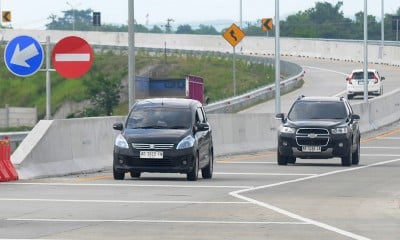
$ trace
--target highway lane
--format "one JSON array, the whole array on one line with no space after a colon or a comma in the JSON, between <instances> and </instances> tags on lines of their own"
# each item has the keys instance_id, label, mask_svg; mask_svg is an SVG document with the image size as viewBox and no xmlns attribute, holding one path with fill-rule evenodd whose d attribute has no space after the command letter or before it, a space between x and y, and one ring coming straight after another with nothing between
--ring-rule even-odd
<instances>
[{"instance_id":1,"label":"highway lane","mask_svg":"<svg viewBox=\"0 0 400 240\"><path fill-rule=\"evenodd\" d=\"M353 69L363 68L363 64L356 62L349 62L330 60L307 58L283 57L281 58L284 60L296 63L302 66L305 71L304 84L302 88L291 92L281 96L281 112L287 113L291 105L296 98L301 95L313 96L345 96L346 86L346 77L350 74ZM400 79L400 74L399 67L377 64L369 64L368 67L378 69L381 75L385 77L384 84L384 94L400 87L399 83ZM275 100L271 100L239 112L242 113L256 113L275 112ZM363 101L363 96L358 96L350 102L356 102Z\"/></svg>"},{"instance_id":2,"label":"highway lane","mask_svg":"<svg viewBox=\"0 0 400 240\"><path fill-rule=\"evenodd\" d=\"M216 159L214 179L188 182L183 174L145 174L139 179L128 178L123 181L113 181L111 171L61 177L0 183L0 239L206 239L294 239L298 240L313 239L373 239L396 240L400 234L400 152L398 147L400 139L400 122L373 132L363 134L360 166L342 167L339 159L317 160L298 160L295 165L277 166L275 152L261 152L248 155L223 156ZM321 84L316 93L327 90L327 95L335 94L345 89L344 76L324 69L337 65L347 64L310 60L306 83L302 94L310 95L314 88L307 83ZM336 76L335 84L324 86L319 77L325 75ZM396 76L389 67L383 67L382 74ZM298 97L297 93L288 97L287 103Z\"/></svg>"},{"instance_id":3,"label":"highway lane","mask_svg":"<svg viewBox=\"0 0 400 240\"><path fill-rule=\"evenodd\" d=\"M219 239L379 239L396 240L400 234L400 181L400 150L397 145L400 138L400 123L380 132L366 134L361 145L361 162L359 166L342 167L339 159L317 160L298 160L296 165L280 166L276 164L275 152L263 152L250 155L220 157L216 160L214 177L211 181L201 179L196 182L188 182L183 174L145 174L139 179L113 180L111 170L93 174L79 175L4 183L0 183L0 239L116 239Z\"/></svg>"}]
</instances>

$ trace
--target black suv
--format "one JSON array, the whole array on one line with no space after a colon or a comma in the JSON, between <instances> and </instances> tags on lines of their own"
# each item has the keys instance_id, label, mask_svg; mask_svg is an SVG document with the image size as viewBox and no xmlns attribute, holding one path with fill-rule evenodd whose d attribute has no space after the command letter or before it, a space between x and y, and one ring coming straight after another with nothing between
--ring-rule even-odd
<instances>
[{"instance_id":1,"label":"black suv","mask_svg":"<svg viewBox=\"0 0 400 240\"><path fill-rule=\"evenodd\" d=\"M193 181L198 180L198 173L201 168L202 177L206 179L212 178L213 168L213 149L212 132L202 105L199 101L188 99L159 98L157 99L147 99L136 102L128 114L125 125L121 123L114 124L113 128L122 132L116 137L113 156L113 175L115 180L123 180L126 172L130 172L131 177L140 177L142 172L181 173L187 174L187 179Z\"/></svg>"},{"instance_id":2,"label":"black suv","mask_svg":"<svg viewBox=\"0 0 400 240\"><path fill-rule=\"evenodd\" d=\"M360 133L358 124L360 116L354 113L348 101L342 97L307 97L301 96L293 103L286 118L283 113L276 114L276 119L283 121L278 131L277 161L279 165L286 165L289 163L295 164L296 158L311 159L316 159L340 157L342 166L349 166L359 163L360 155Z\"/></svg>"}]
</instances>

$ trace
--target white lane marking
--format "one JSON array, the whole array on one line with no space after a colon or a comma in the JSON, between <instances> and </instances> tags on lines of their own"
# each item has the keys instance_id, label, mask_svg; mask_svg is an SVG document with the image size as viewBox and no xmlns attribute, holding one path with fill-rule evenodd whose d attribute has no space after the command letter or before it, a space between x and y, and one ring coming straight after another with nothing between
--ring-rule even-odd
<instances>
[{"instance_id":1,"label":"white lane marking","mask_svg":"<svg viewBox=\"0 0 400 240\"><path fill-rule=\"evenodd\" d=\"M55 55L55 61L58 62L75 62L86 61L90 61L90 54L88 53L73 53L67 54L69 53L65 53L63 54L59 53Z\"/></svg>"},{"instance_id":2,"label":"white lane marking","mask_svg":"<svg viewBox=\"0 0 400 240\"><path fill-rule=\"evenodd\" d=\"M399 147L359 147L362 149L399 149Z\"/></svg>"},{"instance_id":3,"label":"white lane marking","mask_svg":"<svg viewBox=\"0 0 400 240\"><path fill-rule=\"evenodd\" d=\"M254 162L246 161L231 161L233 162L226 161L225 163L223 159L221 163L225 164L223 165L228 164L277 164L277 162L264 162L266 161L260 162L256 162L252 161ZM219 162L218 160L217 162Z\"/></svg>"},{"instance_id":4,"label":"white lane marking","mask_svg":"<svg viewBox=\"0 0 400 240\"><path fill-rule=\"evenodd\" d=\"M399 157L400 155L398 154L361 154L361 156L366 156L381 157Z\"/></svg>"},{"instance_id":5,"label":"white lane marking","mask_svg":"<svg viewBox=\"0 0 400 240\"><path fill-rule=\"evenodd\" d=\"M290 173L243 173L225 172L214 172L214 174L219 175L251 175L268 176L313 176L318 174L312 174Z\"/></svg>"},{"instance_id":6,"label":"white lane marking","mask_svg":"<svg viewBox=\"0 0 400 240\"><path fill-rule=\"evenodd\" d=\"M210 185L169 185L141 184L106 184L94 183L90 184L82 183L57 183L35 182L3 182L2 185L32 185L55 186L62 186L85 187L138 187L143 187L166 188L218 188L225 189L223 188L232 189L247 189L253 187L251 186L228 186L214 185L216 186ZM70 179L66 179L73 181L74 179L72 178Z\"/></svg>"},{"instance_id":7,"label":"white lane marking","mask_svg":"<svg viewBox=\"0 0 400 240\"><path fill-rule=\"evenodd\" d=\"M282 214L291 218L299 220L336 233L358 240L370 240L370 239L332 226L307 218L301 216L296 214L266 203L247 197L240 195L247 192L279 186L283 185L322 177L341 173L359 170L366 168L377 166L400 161L400 159L395 159L393 160L385 161L363 166L341 170L334 171L306 177L267 185L234 191L229 194L242 200L248 201L252 203L261 207L266 208L271 210Z\"/></svg>"},{"instance_id":8,"label":"white lane marking","mask_svg":"<svg viewBox=\"0 0 400 240\"><path fill-rule=\"evenodd\" d=\"M328 72L336 73L342 75L347 76L350 74L346 73L345 73L329 69L322 68L310 66L304 66L302 67L313 69L320 70Z\"/></svg>"},{"instance_id":9,"label":"white lane marking","mask_svg":"<svg viewBox=\"0 0 400 240\"><path fill-rule=\"evenodd\" d=\"M376 137L376 139L383 140L400 140L400 137L387 137L383 136L381 137Z\"/></svg>"},{"instance_id":10,"label":"white lane marking","mask_svg":"<svg viewBox=\"0 0 400 240\"><path fill-rule=\"evenodd\" d=\"M238 201L234 202L230 201L222 202L218 202L196 201L160 201L128 200L92 200L70 199L40 199L36 198L32 199L26 198L0 198L0 201L16 201L37 202L66 202L87 203L121 203L142 204L250 204L249 202L245 201Z\"/></svg>"},{"instance_id":11,"label":"white lane marking","mask_svg":"<svg viewBox=\"0 0 400 240\"><path fill-rule=\"evenodd\" d=\"M44 222L113 222L136 223L168 223L197 224L250 224L267 225L272 224L285 225L289 224L294 225L308 225L304 222L272 222L250 221L205 221L185 220L179 221L181 220L158 220L136 219L122 219L124 220L118 219L41 219L25 218L27 219L21 218L9 218L5 221L21 221Z\"/></svg>"}]
</instances>

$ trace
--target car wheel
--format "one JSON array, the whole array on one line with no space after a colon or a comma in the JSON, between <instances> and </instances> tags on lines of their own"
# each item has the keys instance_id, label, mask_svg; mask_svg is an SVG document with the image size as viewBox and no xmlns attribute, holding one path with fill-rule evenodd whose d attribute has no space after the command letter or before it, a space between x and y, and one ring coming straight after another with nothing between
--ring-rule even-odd
<instances>
[{"instance_id":1,"label":"car wheel","mask_svg":"<svg viewBox=\"0 0 400 240\"><path fill-rule=\"evenodd\" d=\"M132 178L140 178L141 174L141 172L135 171L131 171L130 174Z\"/></svg>"},{"instance_id":2,"label":"car wheel","mask_svg":"<svg viewBox=\"0 0 400 240\"><path fill-rule=\"evenodd\" d=\"M121 172L115 169L115 167L113 167L113 176L115 180L124 180L125 174L125 172Z\"/></svg>"},{"instance_id":3,"label":"car wheel","mask_svg":"<svg viewBox=\"0 0 400 240\"><path fill-rule=\"evenodd\" d=\"M277 159L278 165L286 165L288 164L288 160L287 157L284 156L279 153L279 151L277 151Z\"/></svg>"},{"instance_id":4,"label":"car wheel","mask_svg":"<svg viewBox=\"0 0 400 240\"><path fill-rule=\"evenodd\" d=\"M352 156L351 143L346 154L344 157L341 157L341 162L342 166L351 166L352 162Z\"/></svg>"},{"instance_id":5,"label":"car wheel","mask_svg":"<svg viewBox=\"0 0 400 240\"><path fill-rule=\"evenodd\" d=\"M209 164L201 170L202 172L202 177L205 179L210 179L212 178L213 170L213 153L211 152L210 151Z\"/></svg>"},{"instance_id":6,"label":"car wheel","mask_svg":"<svg viewBox=\"0 0 400 240\"><path fill-rule=\"evenodd\" d=\"M296 157L287 157L287 163L291 164L295 164L296 162Z\"/></svg>"},{"instance_id":7,"label":"car wheel","mask_svg":"<svg viewBox=\"0 0 400 240\"><path fill-rule=\"evenodd\" d=\"M192 170L188 173L187 174L187 180L192 181L197 181L198 177L199 167L199 159L198 154L197 154L194 160L194 165Z\"/></svg>"},{"instance_id":8,"label":"car wheel","mask_svg":"<svg viewBox=\"0 0 400 240\"><path fill-rule=\"evenodd\" d=\"M359 164L360 156L360 141L358 138L357 144L357 148L356 153L355 151L352 155L352 164L358 165Z\"/></svg>"}]
</instances>

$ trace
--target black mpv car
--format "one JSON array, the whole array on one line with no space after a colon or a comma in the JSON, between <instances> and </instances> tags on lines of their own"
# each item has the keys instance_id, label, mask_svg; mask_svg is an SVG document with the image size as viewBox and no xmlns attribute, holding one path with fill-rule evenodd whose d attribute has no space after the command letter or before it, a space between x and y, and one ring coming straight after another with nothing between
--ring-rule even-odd
<instances>
[{"instance_id":1,"label":"black mpv car","mask_svg":"<svg viewBox=\"0 0 400 240\"><path fill-rule=\"evenodd\" d=\"M126 172L130 172L131 177L140 177L142 172L177 173L187 174L187 179L193 181L198 180L198 173L201 168L202 177L206 179L212 178L214 157L213 156L213 149L212 132L202 105L199 101L189 99L159 98L157 99L151 99L141 100L135 103L128 115L125 124L121 123L114 124L113 128L122 132L116 137L113 156L113 175L115 180L123 180Z\"/></svg>"},{"instance_id":2,"label":"black mpv car","mask_svg":"<svg viewBox=\"0 0 400 240\"><path fill-rule=\"evenodd\" d=\"M279 165L286 165L289 163L295 164L296 158L311 159L318 159L340 157L342 166L349 166L359 163L360 155L360 133L358 124L360 116L354 113L348 101L342 97L307 97L301 96L293 103L286 118L283 113L276 114L276 118L283 121L278 131L277 161Z\"/></svg>"}]
</instances>

